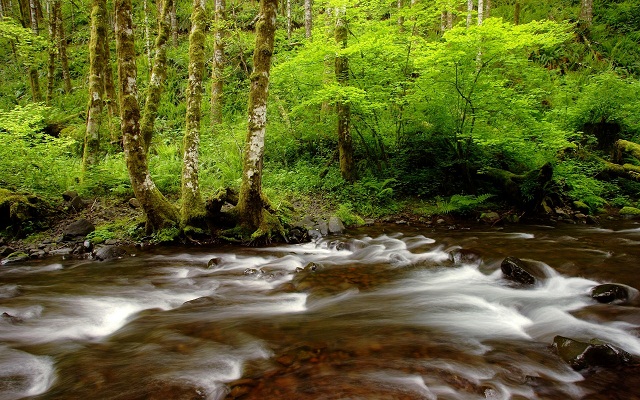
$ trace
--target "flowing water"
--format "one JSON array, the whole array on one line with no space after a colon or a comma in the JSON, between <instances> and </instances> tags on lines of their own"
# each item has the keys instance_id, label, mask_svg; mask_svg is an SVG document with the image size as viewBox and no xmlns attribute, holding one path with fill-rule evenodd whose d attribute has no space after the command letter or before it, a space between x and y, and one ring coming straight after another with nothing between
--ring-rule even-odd
<instances>
[{"instance_id":1,"label":"flowing water","mask_svg":"<svg viewBox=\"0 0 640 400\"><path fill-rule=\"evenodd\" d=\"M0 320L0 400L27 398L34 399L402 399L640 399L640 368L633 366L575 372L549 347L556 334L583 340L599 338L640 357L640 309L636 306L599 304L588 296L592 287L602 282L617 282L640 288L640 226L629 222L611 229L581 226L454 230L407 227L380 227L307 244L259 248L216 247L159 249L111 262L52 259L0 266ZM500 262L507 256L538 260L548 272L548 279L532 287L519 287L501 277ZM449 261L449 251L460 248L477 250L483 261ZM212 258L216 265L206 268Z\"/></svg>"}]
</instances>

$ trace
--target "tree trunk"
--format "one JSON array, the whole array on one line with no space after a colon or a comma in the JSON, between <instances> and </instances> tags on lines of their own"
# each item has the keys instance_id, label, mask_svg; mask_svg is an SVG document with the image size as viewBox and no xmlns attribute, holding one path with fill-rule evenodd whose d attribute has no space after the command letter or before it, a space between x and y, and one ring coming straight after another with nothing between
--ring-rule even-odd
<instances>
[{"instance_id":1,"label":"tree trunk","mask_svg":"<svg viewBox=\"0 0 640 400\"><path fill-rule=\"evenodd\" d=\"M67 46L61 8L61 0L54 0L54 11L56 19L56 23L58 43L58 49L59 55L63 78L63 83L64 89L67 94L71 92L72 88L68 63L67 52Z\"/></svg>"},{"instance_id":2,"label":"tree trunk","mask_svg":"<svg viewBox=\"0 0 640 400\"><path fill-rule=\"evenodd\" d=\"M174 47L177 47L178 43L178 31L176 1L173 1L172 8L171 6L170 13L171 29L172 43Z\"/></svg>"},{"instance_id":3,"label":"tree trunk","mask_svg":"<svg viewBox=\"0 0 640 400\"><path fill-rule=\"evenodd\" d=\"M472 22L473 4L473 0L468 0L467 3L467 10L466 27L468 28L470 27Z\"/></svg>"},{"instance_id":4,"label":"tree trunk","mask_svg":"<svg viewBox=\"0 0 640 400\"><path fill-rule=\"evenodd\" d=\"M170 33L171 25L170 11L174 6L174 0L164 0L161 9L159 21L157 37L155 43L155 51L152 69L143 112L141 124L141 133L146 153L148 152L152 141L155 121L157 117L157 112L160 101L164 83L166 79L167 59L166 52L166 48Z\"/></svg>"},{"instance_id":5,"label":"tree trunk","mask_svg":"<svg viewBox=\"0 0 640 400\"><path fill-rule=\"evenodd\" d=\"M491 0L486 0L485 7L484 17L485 19L490 17L491 7Z\"/></svg>"},{"instance_id":6,"label":"tree trunk","mask_svg":"<svg viewBox=\"0 0 640 400\"><path fill-rule=\"evenodd\" d=\"M56 25L56 19L51 0L46 0L46 6L48 18L48 27L49 39L51 43L49 50L48 70L47 77L47 83L46 104L50 105L53 97L55 78L55 71L56 53L55 48L53 45L56 40L56 34L57 30Z\"/></svg>"},{"instance_id":7,"label":"tree trunk","mask_svg":"<svg viewBox=\"0 0 640 400\"><path fill-rule=\"evenodd\" d=\"M621 140L617 140L614 146L614 155L613 160L615 163L622 164L625 156L629 156L633 157L640 162L640 144L635 143L630 141L619 139Z\"/></svg>"},{"instance_id":8,"label":"tree trunk","mask_svg":"<svg viewBox=\"0 0 640 400\"><path fill-rule=\"evenodd\" d=\"M250 88L248 104L248 129L244 152L243 172L238 204L236 209L242 225L253 231L260 229L265 221L265 202L262 195L262 173L266 124L267 102L271 62L276 26L277 0L262 0L256 26L256 42L253 57L253 71L250 77Z\"/></svg>"},{"instance_id":9,"label":"tree trunk","mask_svg":"<svg viewBox=\"0 0 640 400\"><path fill-rule=\"evenodd\" d=\"M327 53L324 58L323 79L323 85L329 85L333 81L333 77L335 73L335 57ZM334 9L330 7L325 8L326 22L326 28L328 37L335 33L332 19L334 11ZM329 113L332 108L328 101L323 101L321 105L321 117Z\"/></svg>"},{"instance_id":10,"label":"tree trunk","mask_svg":"<svg viewBox=\"0 0 640 400\"><path fill-rule=\"evenodd\" d=\"M547 163L537 169L534 169L524 174L515 174L509 171L493 168L484 168L482 175L492 181L497 187L503 191L505 197L512 203L522 208L527 211L534 211L540 207L546 194L546 184L552 180L553 170L551 164Z\"/></svg>"},{"instance_id":11,"label":"tree trunk","mask_svg":"<svg viewBox=\"0 0 640 400\"><path fill-rule=\"evenodd\" d=\"M93 0L92 4L91 21L91 33L89 45L89 98L83 156L83 167L86 168L97 163L100 145L100 130L103 117L104 93L104 43L106 39L106 0Z\"/></svg>"},{"instance_id":12,"label":"tree trunk","mask_svg":"<svg viewBox=\"0 0 640 400\"><path fill-rule=\"evenodd\" d=\"M224 39L226 30L224 26L225 18L224 12L225 6L225 0L215 0L215 14L214 43L211 92L211 122L214 127L222 123L223 94L224 76Z\"/></svg>"},{"instance_id":13,"label":"tree trunk","mask_svg":"<svg viewBox=\"0 0 640 400\"><path fill-rule=\"evenodd\" d=\"M311 0L304 0L304 4L305 26L305 37L309 39L313 38L312 37L312 33L313 21L312 11L313 1Z\"/></svg>"},{"instance_id":14,"label":"tree trunk","mask_svg":"<svg viewBox=\"0 0 640 400\"><path fill-rule=\"evenodd\" d=\"M397 4L396 4L399 14L397 22L399 28L399 32L404 32L404 27L405 19L403 14L402 13L403 4L403 0L397 0Z\"/></svg>"},{"instance_id":15,"label":"tree trunk","mask_svg":"<svg viewBox=\"0 0 640 400\"><path fill-rule=\"evenodd\" d=\"M33 34L37 36L39 30L38 28L35 10L32 10L31 3L35 0L29 0L29 4L24 0L19 0L19 3L22 23L24 28L30 26ZM40 102L42 97L40 90L38 71L34 65L28 65L29 82L30 84L33 102Z\"/></svg>"},{"instance_id":16,"label":"tree trunk","mask_svg":"<svg viewBox=\"0 0 640 400\"><path fill-rule=\"evenodd\" d=\"M150 11L149 10L149 3L148 5L149 0L143 0L144 22L144 30L145 52L147 57L148 67L148 72L151 73L152 66L153 60L152 60L151 37L151 28L149 20Z\"/></svg>"},{"instance_id":17,"label":"tree trunk","mask_svg":"<svg viewBox=\"0 0 640 400\"><path fill-rule=\"evenodd\" d=\"M183 143L182 194L181 221L182 226L186 226L205 215L204 203L201 196L198 177L199 167L198 163L199 157L202 87L205 58L204 52L205 42L205 36L204 31L206 27L205 0L194 0L191 19L192 25L189 40L189 76L186 97L187 106L186 115L186 128Z\"/></svg>"},{"instance_id":18,"label":"tree trunk","mask_svg":"<svg viewBox=\"0 0 640 400\"><path fill-rule=\"evenodd\" d=\"M452 11L447 11L446 18L446 28L447 30L451 30L453 26L453 19L454 15Z\"/></svg>"},{"instance_id":19,"label":"tree trunk","mask_svg":"<svg viewBox=\"0 0 640 400\"><path fill-rule=\"evenodd\" d=\"M112 118L119 114L117 97L115 89L115 85L113 75L113 70L111 62L110 42L108 33L109 29L105 29L105 39L103 43L104 67L103 75L104 93L106 100L109 118L109 129L111 133L111 143L121 143L121 136L118 128L112 126Z\"/></svg>"},{"instance_id":20,"label":"tree trunk","mask_svg":"<svg viewBox=\"0 0 640 400\"><path fill-rule=\"evenodd\" d=\"M519 25L520 21L520 12L521 6L519 1L516 1L514 8L514 25Z\"/></svg>"},{"instance_id":21,"label":"tree trunk","mask_svg":"<svg viewBox=\"0 0 640 400\"><path fill-rule=\"evenodd\" d=\"M289 40L291 39L292 29L292 25L291 4L291 0L286 0L286 10L287 30L287 39Z\"/></svg>"},{"instance_id":22,"label":"tree trunk","mask_svg":"<svg viewBox=\"0 0 640 400\"><path fill-rule=\"evenodd\" d=\"M353 159L353 149L352 138L350 130L350 107L349 102L345 99L339 99L337 103L338 127L338 143L340 167L341 174L344 179L349 182L355 181L355 169ZM345 16L346 10L344 9L336 9L337 16L336 17L335 40L340 47L344 49L347 45L347 40L348 30ZM335 69L336 79L339 85L345 87L349 85L349 64L347 56L343 55L337 55L335 59Z\"/></svg>"},{"instance_id":23,"label":"tree trunk","mask_svg":"<svg viewBox=\"0 0 640 400\"><path fill-rule=\"evenodd\" d=\"M579 15L580 20L584 21L588 25L590 25L592 21L593 17L593 0L581 0L580 17Z\"/></svg>"},{"instance_id":24,"label":"tree trunk","mask_svg":"<svg viewBox=\"0 0 640 400\"><path fill-rule=\"evenodd\" d=\"M154 183L149 173L147 160L139 125L140 111L137 100L137 73L131 0L115 0L116 20L115 29L118 66L121 126L126 164L134 193L145 214L147 232L150 233L161 229L175 226L178 220L178 213L176 208L164 198Z\"/></svg>"},{"instance_id":25,"label":"tree trunk","mask_svg":"<svg viewBox=\"0 0 640 400\"><path fill-rule=\"evenodd\" d=\"M477 13L478 11L478 19L477 23L478 25L482 25L484 17L484 4L483 0L478 0Z\"/></svg>"}]
</instances>

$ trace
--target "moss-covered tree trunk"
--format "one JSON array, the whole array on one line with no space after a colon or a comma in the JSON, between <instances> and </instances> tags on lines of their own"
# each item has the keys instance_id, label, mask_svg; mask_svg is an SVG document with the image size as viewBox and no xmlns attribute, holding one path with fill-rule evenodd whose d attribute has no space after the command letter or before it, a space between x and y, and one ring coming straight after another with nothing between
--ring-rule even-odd
<instances>
[{"instance_id":1,"label":"moss-covered tree trunk","mask_svg":"<svg viewBox=\"0 0 640 400\"><path fill-rule=\"evenodd\" d=\"M222 123L223 91L224 78L223 74L224 70L224 49L225 25L225 19L224 14L225 4L225 0L215 0L214 27L214 42L211 91L211 98L210 102L211 114L211 122L214 127Z\"/></svg>"},{"instance_id":2,"label":"moss-covered tree trunk","mask_svg":"<svg viewBox=\"0 0 640 400\"><path fill-rule=\"evenodd\" d=\"M338 144L340 169L342 177L348 182L352 182L356 179L355 168L353 158L353 147L352 138L350 130L350 106L347 99L338 99L337 105L338 127ZM335 33L335 39L338 45L342 48L346 48L348 31L347 26L345 8L336 10L337 15ZM335 59L335 69L336 79L339 85L345 87L349 85L349 65L347 56L342 54L338 54Z\"/></svg>"},{"instance_id":3,"label":"moss-covered tree trunk","mask_svg":"<svg viewBox=\"0 0 640 400\"><path fill-rule=\"evenodd\" d=\"M49 50L49 55L47 75L47 81L46 104L50 105L52 100L55 84L55 74L56 52L54 44L56 41L57 28L56 27L56 19L51 0L46 0L46 7L48 18L48 27L49 39L51 43Z\"/></svg>"},{"instance_id":4,"label":"moss-covered tree trunk","mask_svg":"<svg viewBox=\"0 0 640 400\"><path fill-rule=\"evenodd\" d=\"M109 127L112 143L119 143L121 140L121 136L118 128L112 126L112 118L119 115L118 103L114 80L112 64L111 63L111 57L109 33L109 29L105 29L105 39L103 43L104 67L103 75L104 83L104 95L106 102L109 118Z\"/></svg>"},{"instance_id":5,"label":"moss-covered tree trunk","mask_svg":"<svg viewBox=\"0 0 640 400\"><path fill-rule=\"evenodd\" d=\"M204 203L201 196L198 177L199 167L199 151L202 91L205 57L204 53L206 20L205 9L205 0L194 0L191 18L192 25L189 40L189 76L186 94L187 107L186 114L186 128L183 143L182 192L181 223L186 226L205 215Z\"/></svg>"},{"instance_id":6,"label":"moss-covered tree trunk","mask_svg":"<svg viewBox=\"0 0 640 400\"><path fill-rule=\"evenodd\" d=\"M250 77L250 88L248 104L248 129L244 152L243 172L238 204L236 209L243 225L247 228L253 230L259 230L264 221L265 204L262 194L262 176L268 92L270 75L271 60L274 47L274 39L276 26L277 0L262 0L256 26L256 42L253 57L253 71Z\"/></svg>"},{"instance_id":7,"label":"moss-covered tree trunk","mask_svg":"<svg viewBox=\"0 0 640 400\"><path fill-rule=\"evenodd\" d=\"M177 16L176 1L174 0L171 8L170 11L171 31L172 43L174 47L177 47L178 43L178 25Z\"/></svg>"},{"instance_id":8,"label":"moss-covered tree trunk","mask_svg":"<svg viewBox=\"0 0 640 400\"><path fill-rule=\"evenodd\" d=\"M63 79L63 86L66 93L70 93L72 89L67 53L67 46L62 15L61 4L61 0L54 0L54 12L56 20L58 52L59 56Z\"/></svg>"},{"instance_id":9,"label":"moss-covered tree trunk","mask_svg":"<svg viewBox=\"0 0 640 400\"><path fill-rule=\"evenodd\" d=\"M162 92L167 73L167 63L166 48L170 33L171 26L170 11L174 6L174 0L164 0L160 9L160 15L154 53L152 69L143 112L141 124L141 132L146 152L148 152L153 137L154 125L156 120Z\"/></svg>"},{"instance_id":10,"label":"moss-covered tree trunk","mask_svg":"<svg viewBox=\"0 0 640 400\"><path fill-rule=\"evenodd\" d=\"M100 146L100 131L103 118L104 94L104 42L106 39L107 16L106 7L106 0L93 0L91 14L91 30L89 46L89 96L85 135L84 139L83 166L85 169L97 162Z\"/></svg>"},{"instance_id":11,"label":"moss-covered tree trunk","mask_svg":"<svg viewBox=\"0 0 640 400\"><path fill-rule=\"evenodd\" d=\"M131 0L115 0L116 22L115 27L119 90L121 125L125 158L133 190L145 214L147 232L151 232L176 225L178 221L178 211L160 192L154 183L149 172L146 153L140 131L140 111L137 100L138 91L136 82L137 78L136 55L135 50Z\"/></svg>"}]
</instances>

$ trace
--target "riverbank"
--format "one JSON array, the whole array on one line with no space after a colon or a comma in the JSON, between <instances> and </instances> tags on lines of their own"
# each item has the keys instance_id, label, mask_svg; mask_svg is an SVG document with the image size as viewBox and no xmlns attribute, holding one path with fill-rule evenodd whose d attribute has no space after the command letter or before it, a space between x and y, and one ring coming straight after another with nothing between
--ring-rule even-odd
<instances>
[{"instance_id":1,"label":"riverbank","mask_svg":"<svg viewBox=\"0 0 640 400\"><path fill-rule=\"evenodd\" d=\"M144 235L144 216L136 200L101 197L83 199L73 192L63 194L64 201L57 204L47 204L47 215L41 215L38 221L26 220L23 227L13 228L13 234L6 230L0 238L0 262L6 263L50 256L112 258L125 253L115 248L137 249L174 244L189 244L210 245L222 241L210 234L202 234L195 236L178 235L174 232L163 232L150 236ZM415 226L443 230L467 229L471 226L498 226L524 224L554 225L559 224L585 224L597 225L630 217L620 214L620 209L610 208L598 216L587 215L580 211L567 208L556 208L546 213L529 214L493 205L462 214L448 213L425 215L421 202L405 200L397 211L365 218L352 211L347 213L333 206L331 201L318 197L295 198L281 209L292 233L286 241L293 242L310 240L315 237L342 233L344 229L384 224L390 226Z\"/></svg>"}]
</instances>

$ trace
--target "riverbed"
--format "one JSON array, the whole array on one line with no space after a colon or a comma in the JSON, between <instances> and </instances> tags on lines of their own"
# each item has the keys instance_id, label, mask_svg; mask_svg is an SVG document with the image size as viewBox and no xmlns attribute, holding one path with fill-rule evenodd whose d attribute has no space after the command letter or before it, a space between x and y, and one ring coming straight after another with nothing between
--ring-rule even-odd
<instances>
[{"instance_id":1,"label":"riverbed","mask_svg":"<svg viewBox=\"0 0 640 400\"><path fill-rule=\"evenodd\" d=\"M158 248L107 262L74 259L50 258L0 266L0 399L425 399L640 399L640 369L636 365L575 371L550 347L556 334L587 341L595 337L640 357L640 307L632 304L600 304L589 296L591 289L601 283L616 282L640 289L640 225L630 221L602 227L578 225L454 229L404 226L374 226L304 244L243 248L229 246ZM499 265L506 256L538 261L549 271L547 278L530 287L514 284L503 276ZM450 253L461 248L482 258L451 260Z\"/></svg>"}]
</instances>

